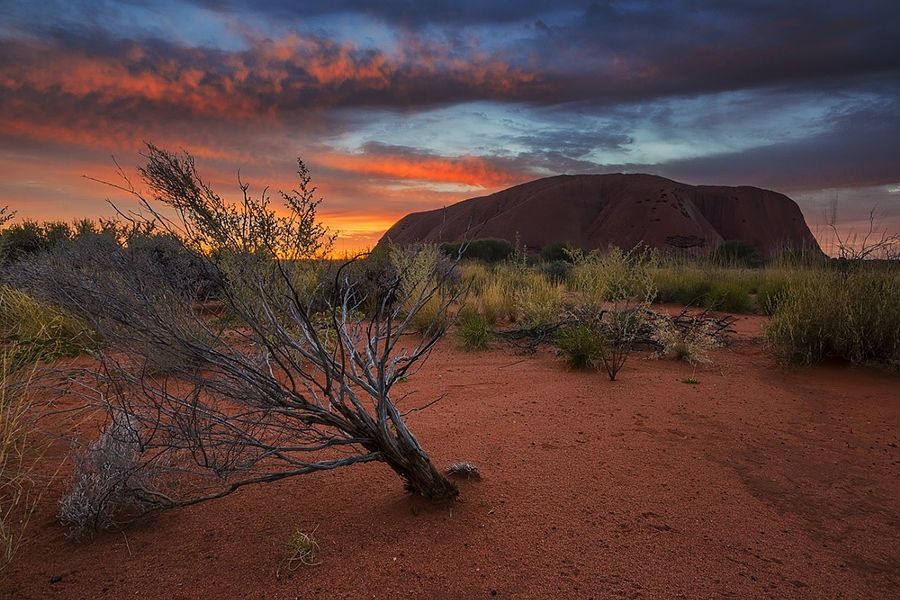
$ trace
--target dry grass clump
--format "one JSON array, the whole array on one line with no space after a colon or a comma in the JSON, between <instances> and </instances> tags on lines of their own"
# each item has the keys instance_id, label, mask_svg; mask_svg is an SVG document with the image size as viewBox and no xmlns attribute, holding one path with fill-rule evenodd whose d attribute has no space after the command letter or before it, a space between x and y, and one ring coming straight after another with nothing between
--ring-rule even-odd
<instances>
[{"instance_id":1,"label":"dry grass clump","mask_svg":"<svg viewBox=\"0 0 900 600\"><path fill-rule=\"evenodd\" d=\"M494 324L502 317L514 312L514 308L501 282L493 278L473 299L476 304L479 311L489 323Z\"/></svg>"},{"instance_id":2,"label":"dry grass clump","mask_svg":"<svg viewBox=\"0 0 900 600\"><path fill-rule=\"evenodd\" d=\"M521 263L507 262L495 267L483 281L478 279L485 274L470 270L468 275L464 272L463 279L469 277L473 284L470 304L480 312L489 323L493 324L500 320L523 324L526 327L535 327L554 322L558 319L562 309L565 289L562 284L552 282L543 274Z\"/></svg>"},{"instance_id":3,"label":"dry grass clump","mask_svg":"<svg viewBox=\"0 0 900 600\"><path fill-rule=\"evenodd\" d=\"M464 461L451 464L446 470L447 475L451 477L479 480L481 479L481 475L477 466L470 462Z\"/></svg>"},{"instance_id":4,"label":"dry grass clump","mask_svg":"<svg viewBox=\"0 0 900 600\"><path fill-rule=\"evenodd\" d=\"M557 321L562 310L564 295L564 288L561 284L553 283L543 273L529 272L529 274L513 292L516 321L529 328L551 324Z\"/></svg>"},{"instance_id":5,"label":"dry grass clump","mask_svg":"<svg viewBox=\"0 0 900 600\"><path fill-rule=\"evenodd\" d=\"M460 265L460 276L461 284L467 288L473 295L481 295L487 286L491 283L492 277L491 271L485 264L475 261L468 261Z\"/></svg>"},{"instance_id":6,"label":"dry grass clump","mask_svg":"<svg viewBox=\"0 0 900 600\"><path fill-rule=\"evenodd\" d=\"M315 566L322 563L318 560L319 545L317 541L314 537L315 530L310 533L305 533L297 527L289 537L286 543L287 552L283 562L283 567L292 572L303 566Z\"/></svg>"},{"instance_id":7,"label":"dry grass clump","mask_svg":"<svg viewBox=\"0 0 900 600\"><path fill-rule=\"evenodd\" d=\"M715 325L712 321L694 320L691 325L685 328L676 327L671 317L664 315L659 315L654 322L654 338L662 347L661 354L693 364L710 362L707 354L720 344L715 332Z\"/></svg>"}]
</instances>

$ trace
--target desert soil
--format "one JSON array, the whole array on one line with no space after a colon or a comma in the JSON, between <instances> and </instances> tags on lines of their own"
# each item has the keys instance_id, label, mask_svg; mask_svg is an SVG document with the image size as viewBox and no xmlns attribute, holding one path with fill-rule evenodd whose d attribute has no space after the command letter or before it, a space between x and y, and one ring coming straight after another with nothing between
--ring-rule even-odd
<instances>
[{"instance_id":1,"label":"desert soil","mask_svg":"<svg viewBox=\"0 0 900 600\"><path fill-rule=\"evenodd\" d=\"M54 482L31 525L32 538L0 581L1 598L719 598L897 598L900 569L900 379L867 369L833 364L795 370L779 369L759 337L761 317L741 319L734 345L714 352L714 364L697 368L644 354L634 355L614 384L598 373L571 372L548 350L524 357L503 346L481 353L459 352L450 338L440 345L425 368L401 387L414 393L404 404L408 408L446 394L437 405L409 416L410 425L439 465L465 459L479 465L483 480L461 482L462 498L452 505L433 506L404 494L399 480L383 465L369 464L246 489L223 500L168 513L122 532L102 534L87 544L70 541L54 516L64 480ZM319 565L278 573L288 535L296 528L313 533L320 544ZM692 374L699 384L681 383Z\"/></svg>"}]
</instances>

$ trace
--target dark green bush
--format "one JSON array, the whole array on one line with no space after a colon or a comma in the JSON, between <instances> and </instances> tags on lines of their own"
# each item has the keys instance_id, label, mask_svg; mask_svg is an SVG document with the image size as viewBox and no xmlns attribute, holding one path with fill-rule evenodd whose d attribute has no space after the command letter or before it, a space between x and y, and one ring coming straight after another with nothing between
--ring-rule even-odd
<instances>
[{"instance_id":1,"label":"dark green bush","mask_svg":"<svg viewBox=\"0 0 900 600\"><path fill-rule=\"evenodd\" d=\"M539 267L542 272L554 283L565 283L573 267L572 263L567 261L558 260L556 261L541 263Z\"/></svg>"},{"instance_id":2,"label":"dark green bush","mask_svg":"<svg viewBox=\"0 0 900 600\"><path fill-rule=\"evenodd\" d=\"M507 259L514 253L514 247L509 241L495 238L485 238L459 243L445 243L440 246L441 252L453 258L458 257L469 260L478 260L487 263L498 263Z\"/></svg>"},{"instance_id":3,"label":"dark green bush","mask_svg":"<svg viewBox=\"0 0 900 600\"><path fill-rule=\"evenodd\" d=\"M709 260L714 264L719 266L756 268L764 266L765 259L751 242L738 240L730 240L724 242L715 248L709 256Z\"/></svg>"},{"instance_id":4,"label":"dark green bush","mask_svg":"<svg viewBox=\"0 0 900 600\"><path fill-rule=\"evenodd\" d=\"M551 262L562 261L570 263L574 263L574 253L577 249L574 245L567 242L557 242L544 247L541 252L541 259L548 263Z\"/></svg>"}]
</instances>

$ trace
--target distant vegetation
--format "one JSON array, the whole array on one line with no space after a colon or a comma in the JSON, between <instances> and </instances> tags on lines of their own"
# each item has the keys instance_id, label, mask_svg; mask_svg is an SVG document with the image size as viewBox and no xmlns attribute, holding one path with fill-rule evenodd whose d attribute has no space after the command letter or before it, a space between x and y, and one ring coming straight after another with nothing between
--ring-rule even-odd
<instances>
[{"instance_id":1,"label":"distant vegetation","mask_svg":"<svg viewBox=\"0 0 900 600\"><path fill-rule=\"evenodd\" d=\"M484 238L461 243L447 243L440 246L441 252L449 256L470 260L476 260L487 263L497 263L508 259L514 254L514 245L505 240L492 238Z\"/></svg>"},{"instance_id":2,"label":"distant vegetation","mask_svg":"<svg viewBox=\"0 0 900 600\"><path fill-rule=\"evenodd\" d=\"M854 362L900 369L900 263L894 260L860 260L848 251L839 259L808 259L792 253L766 261L748 243L726 243L706 258L666 258L648 254L641 262L623 266L620 250L586 255L565 242L548 246L538 257L513 252L512 258L493 265L471 260L463 266L463 281L469 284L472 294L467 305L492 324L502 319L526 329L557 326L552 338L572 368L583 368L600 364L604 351L609 351L612 326L616 321L608 321L605 341L585 317L585 305L600 301L593 314L603 313L607 320L616 314L613 297L602 291L627 276L635 277L646 268L648 279L643 292L633 288L619 296L644 307L652 301L726 313L771 315L766 335L780 361L806 365L830 356ZM656 341L663 353L690 361L702 361L717 342L706 323L673 329L664 322L656 321ZM883 244L886 238L879 238L880 251L892 250ZM618 268L609 267L610 260L621 262ZM604 268L587 267L605 264Z\"/></svg>"}]
</instances>

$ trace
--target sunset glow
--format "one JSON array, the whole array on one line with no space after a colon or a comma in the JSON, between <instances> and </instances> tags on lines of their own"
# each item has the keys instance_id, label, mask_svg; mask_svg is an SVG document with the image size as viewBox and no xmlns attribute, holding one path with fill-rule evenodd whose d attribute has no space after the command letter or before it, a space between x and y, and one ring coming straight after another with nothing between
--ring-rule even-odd
<instances>
[{"instance_id":1,"label":"sunset glow","mask_svg":"<svg viewBox=\"0 0 900 600\"><path fill-rule=\"evenodd\" d=\"M112 155L127 169L139 164L142 142L192 152L206 176L225 194L235 193L237 172L258 187L289 188L296 156L305 159L325 200L321 212L327 223L342 233L341 249L370 247L395 220L410 212L434 208L547 175L567 173L648 172L695 184L753 185L782 191L798 201L812 229L824 232L823 211L837 197L844 227L859 226L874 206L882 224L897 229L900 222L900 39L889 3L872 2L868 12L839 3L768 3L767 10L719 3L573 2L498 2L480 11L471 3L424 2L412 9L405 3L311 2L298 9L291 3L228 2L221 6L190 0L174 0L141 6L118 2L0 3L0 203L17 211L21 220L109 216L108 199L127 206L130 201L83 177L114 178Z\"/></svg>"}]
</instances>

